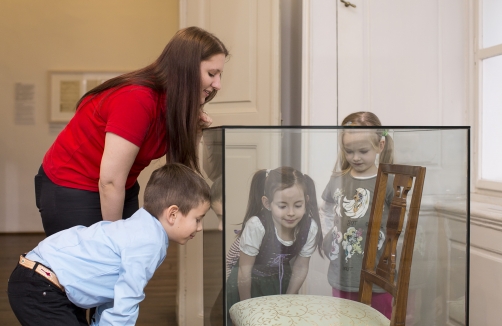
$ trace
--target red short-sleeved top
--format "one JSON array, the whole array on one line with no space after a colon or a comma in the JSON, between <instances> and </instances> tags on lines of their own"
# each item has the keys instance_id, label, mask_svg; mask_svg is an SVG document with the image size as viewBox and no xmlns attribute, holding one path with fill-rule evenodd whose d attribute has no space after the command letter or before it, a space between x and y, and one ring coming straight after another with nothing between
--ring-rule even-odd
<instances>
[{"instance_id":1,"label":"red short-sleeved top","mask_svg":"<svg viewBox=\"0 0 502 326\"><path fill-rule=\"evenodd\" d=\"M137 145L140 149L128 175L126 183L126 190L133 186L140 172L153 160L165 155L167 151L165 113L165 95L158 93L147 87L136 85L131 85L105 91L94 97L90 96L82 101L73 117L46 153L42 164L45 172L51 181L58 185L73 188L98 192L98 186L100 166L103 153L106 133L111 132Z\"/></svg>"}]
</instances>

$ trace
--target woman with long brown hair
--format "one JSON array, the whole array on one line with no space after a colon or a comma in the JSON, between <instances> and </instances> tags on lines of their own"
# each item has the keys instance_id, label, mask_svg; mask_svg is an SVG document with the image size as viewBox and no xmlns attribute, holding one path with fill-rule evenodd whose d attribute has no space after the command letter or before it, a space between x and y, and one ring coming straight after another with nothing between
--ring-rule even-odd
<instances>
[{"instance_id":1,"label":"woman with long brown hair","mask_svg":"<svg viewBox=\"0 0 502 326\"><path fill-rule=\"evenodd\" d=\"M76 225L89 226L101 220L113 221L131 216L139 208L137 176L150 162L165 155L168 163L179 162L199 172L197 150L203 128L207 127L213 122L203 109L205 104L214 98L221 85L221 77L225 61L229 54L223 43L214 35L200 28L188 27L177 32L169 42L159 57L151 64L141 69L110 79L87 93L78 101L75 115L45 154L42 164L35 178L36 204L40 211L45 232L47 236Z\"/></svg>"}]
</instances>

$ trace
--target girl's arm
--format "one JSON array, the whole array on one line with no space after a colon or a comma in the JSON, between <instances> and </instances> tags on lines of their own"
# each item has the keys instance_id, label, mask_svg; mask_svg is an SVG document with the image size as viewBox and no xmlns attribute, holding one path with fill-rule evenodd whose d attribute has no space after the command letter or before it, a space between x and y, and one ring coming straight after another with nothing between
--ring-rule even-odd
<instances>
[{"instance_id":1,"label":"girl's arm","mask_svg":"<svg viewBox=\"0 0 502 326\"><path fill-rule=\"evenodd\" d=\"M319 207L319 217L320 215L321 226L323 237L333 228L334 224L334 220L335 216L334 211L335 203L327 202L323 200L321 200Z\"/></svg>"},{"instance_id":2,"label":"girl's arm","mask_svg":"<svg viewBox=\"0 0 502 326\"><path fill-rule=\"evenodd\" d=\"M239 296L241 301L247 299L251 298L251 272L254 265L255 260L256 256L250 256L246 254L241 251L239 260L238 281L238 286Z\"/></svg>"},{"instance_id":3,"label":"girl's arm","mask_svg":"<svg viewBox=\"0 0 502 326\"><path fill-rule=\"evenodd\" d=\"M123 210L125 195L125 186L127 178L133 163L139 151L139 147L123 138L111 132L107 132L105 138L105 145L100 167L100 173L98 186L99 190L101 205L101 209L103 220L110 221L114 221L122 219Z\"/></svg>"},{"instance_id":4,"label":"girl's arm","mask_svg":"<svg viewBox=\"0 0 502 326\"><path fill-rule=\"evenodd\" d=\"M297 294L305 279L308 273L310 257L297 256L292 269L292 274L286 294Z\"/></svg>"},{"instance_id":5,"label":"girl's arm","mask_svg":"<svg viewBox=\"0 0 502 326\"><path fill-rule=\"evenodd\" d=\"M240 253L240 247L239 249L240 241L240 237L237 237L232 244L226 256L226 276L228 280L228 278L230 274L232 269L236 264L239 259Z\"/></svg>"}]
</instances>

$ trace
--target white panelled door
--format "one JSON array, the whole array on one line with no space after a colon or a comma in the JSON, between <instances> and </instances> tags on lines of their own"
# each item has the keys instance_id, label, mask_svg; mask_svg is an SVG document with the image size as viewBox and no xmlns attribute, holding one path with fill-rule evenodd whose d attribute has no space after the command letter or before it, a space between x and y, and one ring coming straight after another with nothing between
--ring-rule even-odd
<instances>
[{"instance_id":1,"label":"white panelled door","mask_svg":"<svg viewBox=\"0 0 502 326\"><path fill-rule=\"evenodd\" d=\"M438 125L465 125L468 96L466 91L467 81L467 65L468 1L448 0L414 0L410 1L394 0L379 1L355 0L350 1L355 7L346 5L338 0L337 10L338 30L338 123L347 115L356 111L371 111L378 115L383 125L413 125L417 126Z\"/></svg>"},{"instance_id":2,"label":"white panelled door","mask_svg":"<svg viewBox=\"0 0 502 326\"><path fill-rule=\"evenodd\" d=\"M472 0L304 0L304 68L302 97L304 101L302 116L304 122L315 125L340 124L346 115L358 111L372 111L379 117L384 126L447 126L464 125L468 123L469 83L469 31ZM449 304L459 299L457 291L466 289L445 290L451 276L460 277L450 269L443 284L429 284L421 294L420 306L408 304L415 311L437 309L439 316L433 321L421 315L415 316L418 325L433 325L437 319L437 325L457 325L454 312ZM413 137L394 138L396 146L412 148L411 152L429 166L428 175L433 180L435 174L448 172L449 166L459 159L465 159L462 150L445 157L436 157L437 147L450 140L438 134L426 149L414 146ZM430 270L437 271L437 276L444 275L443 265L448 265L454 252L447 247L438 247L444 239L431 239L428 244L432 253L448 251L438 264L436 260L431 260ZM433 217L421 219L433 232L444 225L439 223L433 207L429 207ZM307 278L307 289L321 291L312 287L317 283L311 278L326 272L310 268ZM402 163L405 159L402 153L398 153L395 160ZM319 152L315 143L309 145L313 152ZM432 189L430 193L440 193L445 189ZM465 244L459 244L460 248L465 251ZM333 167L334 161L326 164Z\"/></svg>"},{"instance_id":3,"label":"white panelled door","mask_svg":"<svg viewBox=\"0 0 502 326\"><path fill-rule=\"evenodd\" d=\"M371 0L350 0L353 6L338 0L337 4L338 124L350 113L358 111L371 111L379 117L383 125L392 126L456 126L466 124L469 99L468 86L468 53L469 1L447 0L412 0L408 1L394 0L377 1ZM450 303L462 301L465 288L451 289L434 282L441 279L447 284L461 284L465 278L464 271L455 272L450 265L455 260L453 247L459 250L456 254L465 256L465 242L454 243L450 238L446 246L442 247L442 224L434 208L426 205L422 208L432 212L430 217L424 215L419 225L426 231L430 230L427 248L431 252L429 265L431 280L420 288L420 293L414 296L420 300L409 300L408 311L415 325L452 325L463 324L465 313L456 314ZM395 161L406 164L406 155L412 155L415 162L424 162L428 167L429 180L434 179L434 174L446 173L456 161L466 159L464 150L448 154L448 159L442 159L434 154L440 152L437 147L448 140L438 132L427 148L416 147L412 135L394 136L395 148L401 149L395 153ZM435 188L429 184L428 193L424 195L424 200L444 193L444 185ZM431 311L439 307L445 307L437 314L420 314L419 311ZM412 272L410 284L419 282L417 274ZM444 273L444 266L448 266L448 273ZM439 258L434 261L435 253ZM464 222L459 227L466 227Z\"/></svg>"}]
</instances>

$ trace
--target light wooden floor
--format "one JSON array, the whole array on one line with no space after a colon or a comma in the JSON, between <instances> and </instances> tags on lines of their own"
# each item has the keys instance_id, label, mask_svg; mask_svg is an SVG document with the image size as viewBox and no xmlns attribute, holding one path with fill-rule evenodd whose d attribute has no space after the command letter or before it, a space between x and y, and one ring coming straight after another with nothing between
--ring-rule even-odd
<instances>
[{"instance_id":1,"label":"light wooden floor","mask_svg":"<svg viewBox=\"0 0 502 326\"><path fill-rule=\"evenodd\" d=\"M138 320L136 325L140 326L161 325L176 325L176 297L178 278L178 245L170 241L167 256L161 267L157 270L145 289L146 298L140 305L140 311ZM28 251L34 248L41 240L45 238L45 234L32 234L12 235L0 234L0 325L14 326L20 325L16 318L12 312L7 297L7 281L12 271L16 265L20 254Z\"/></svg>"}]
</instances>

